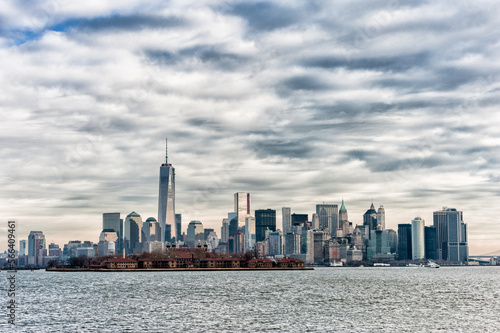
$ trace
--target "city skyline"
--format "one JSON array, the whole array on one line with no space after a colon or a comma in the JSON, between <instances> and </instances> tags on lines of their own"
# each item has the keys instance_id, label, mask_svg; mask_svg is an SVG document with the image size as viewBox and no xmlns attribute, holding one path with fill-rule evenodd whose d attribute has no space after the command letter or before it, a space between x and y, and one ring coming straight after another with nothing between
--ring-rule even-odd
<instances>
[{"instance_id":1,"label":"city skyline","mask_svg":"<svg viewBox=\"0 0 500 333\"><path fill-rule=\"evenodd\" d=\"M194 219L219 232L222 221L234 209L233 193L251 193L251 210L272 208L280 225L282 207L291 207L293 213L314 214L316 205L325 202L340 206L343 198L353 224L363 224L363 215L372 203L384 206L386 228L397 230L397 224L410 223L418 215L430 226L434 213L446 205L464 212L471 255L500 251L500 229L494 209L500 201L499 114L497 105L500 95L497 31L497 2L473 4L451 2L406 4L398 1L359 3L214 2L210 1L141 4L133 1L122 4L73 4L62 2L34 5L7 3L0 15L0 63L1 160L0 183L3 221L16 220L18 239L26 239L31 231L42 230L49 243L65 244L70 240L96 240L101 231L102 213L119 212L123 218L134 210L145 219L158 216L158 166L163 163L164 137L169 136L169 161L176 168L175 213L182 214L183 232ZM6 237L0 239L0 248L6 248Z\"/></svg>"}]
</instances>

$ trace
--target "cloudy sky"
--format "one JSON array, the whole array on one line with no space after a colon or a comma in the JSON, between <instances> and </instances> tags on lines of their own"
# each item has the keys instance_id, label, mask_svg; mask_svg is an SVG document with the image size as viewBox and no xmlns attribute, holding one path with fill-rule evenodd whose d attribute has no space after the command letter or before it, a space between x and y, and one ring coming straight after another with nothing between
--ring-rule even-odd
<instances>
[{"instance_id":1,"label":"cloudy sky","mask_svg":"<svg viewBox=\"0 0 500 333\"><path fill-rule=\"evenodd\" d=\"M18 238L26 239L30 230L43 230L48 241L62 244L75 239L97 241L102 226L102 212L140 213L143 218L157 215L158 171L164 159L164 140L169 137L169 161L176 167L176 212L183 214L184 227L194 218L219 231L221 221L233 208L233 192L251 192L253 209L277 208L280 222L281 206L292 206L292 212L313 214L316 203L346 201L350 220L358 224L371 203L385 206L387 226L392 229L419 216L432 225L432 212L446 206L462 210L469 227L470 254L500 252L500 228L497 211L500 201L500 68L499 3L494 1L356 1L115 1L49 1L0 2L0 143L1 220L18 220ZM0 250L6 248L6 237L0 237Z\"/></svg>"}]
</instances>

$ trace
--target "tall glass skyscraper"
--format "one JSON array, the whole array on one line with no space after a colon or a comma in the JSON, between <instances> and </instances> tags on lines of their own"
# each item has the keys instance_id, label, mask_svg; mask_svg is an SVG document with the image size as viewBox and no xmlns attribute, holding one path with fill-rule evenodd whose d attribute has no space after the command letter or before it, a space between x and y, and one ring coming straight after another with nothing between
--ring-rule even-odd
<instances>
[{"instance_id":1,"label":"tall glass skyscraper","mask_svg":"<svg viewBox=\"0 0 500 333\"><path fill-rule=\"evenodd\" d=\"M250 215L250 193L242 192L238 192L234 194L234 210L237 214L238 226L238 228L243 228L245 225L245 218Z\"/></svg>"},{"instance_id":2,"label":"tall glass skyscraper","mask_svg":"<svg viewBox=\"0 0 500 333\"><path fill-rule=\"evenodd\" d=\"M417 217L412 220L411 226L411 230L412 258L414 260L424 259L425 255L424 229L424 225L425 223L423 219L419 217Z\"/></svg>"},{"instance_id":3,"label":"tall glass skyscraper","mask_svg":"<svg viewBox=\"0 0 500 333\"><path fill-rule=\"evenodd\" d=\"M411 224L398 224L398 260L412 260L412 245L411 228Z\"/></svg>"},{"instance_id":4,"label":"tall glass skyscraper","mask_svg":"<svg viewBox=\"0 0 500 333\"><path fill-rule=\"evenodd\" d=\"M260 242L265 240L265 233L268 228L272 231L276 231L276 211L271 209L267 209L265 210L255 210L255 224L256 238L256 242Z\"/></svg>"},{"instance_id":5,"label":"tall glass skyscraper","mask_svg":"<svg viewBox=\"0 0 500 333\"><path fill-rule=\"evenodd\" d=\"M182 238L181 229L182 231L182 218L181 214L175 214L175 235L176 241L180 241Z\"/></svg>"},{"instance_id":6,"label":"tall glass skyscraper","mask_svg":"<svg viewBox=\"0 0 500 333\"><path fill-rule=\"evenodd\" d=\"M158 208L158 223L160 223L162 248L165 244L165 240L166 224L175 225L175 168L168 161L168 147L166 144L166 150L165 163L162 164L160 168L159 185Z\"/></svg>"},{"instance_id":7,"label":"tall glass skyscraper","mask_svg":"<svg viewBox=\"0 0 500 333\"><path fill-rule=\"evenodd\" d=\"M338 209L338 205L334 204L328 204L322 203L324 204L316 204L316 214L318 215L320 228L328 228L331 235L335 237L338 226L339 226L338 221L338 217L339 213Z\"/></svg>"},{"instance_id":8,"label":"tall glass skyscraper","mask_svg":"<svg viewBox=\"0 0 500 333\"><path fill-rule=\"evenodd\" d=\"M115 244L116 248L116 253L122 253L123 247L123 238L124 234L123 225L123 221L120 217L120 213L103 213L103 230L107 229L111 229L115 231L116 232L118 236L117 243Z\"/></svg>"},{"instance_id":9,"label":"tall glass skyscraper","mask_svg":"<svg viewBox=\"0 0 500 333\"><path fill-rule=\"evenodd\" d=\"M283 234L285 235L291 232L291 225L292 227L291 220L291 208L289 207L282 207L282 226Z\"/></svg>"},{"instance_id":10,"label":"tall glass skyscraper","mask_svg":"<svg viewBox=\"0 0 500 333\"><path fill-rule=\"evenodd\" d=\"M453 208L444 208L440 211L436 211L433 213L434 221L434 226L436 229L438 241L438 253L440 259L457 262L464 262L468 261L468 251L467 226L463 221L463 213Z\"/></svg>"}]
</instances>

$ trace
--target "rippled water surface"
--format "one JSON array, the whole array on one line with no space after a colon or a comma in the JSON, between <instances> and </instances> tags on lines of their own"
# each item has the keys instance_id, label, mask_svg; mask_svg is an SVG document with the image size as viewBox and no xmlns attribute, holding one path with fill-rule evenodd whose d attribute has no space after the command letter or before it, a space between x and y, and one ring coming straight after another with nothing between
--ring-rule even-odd
<instances>
[{"instance_id":1,"label":"rippled water surface","mask_svg":"<svg viewBox=\"0 0 500 333\"><path fill-rule=\"evenodd\" d=\"M28 332L267 332L275 331L298 332L500 332L500 267L451 267L438 269L418 268L320 268L313 271L240 271L208 272L90 272L72 273L21 271L17 273L17 322L15 331ZM2 293L6 299L6 272L2 272ZM8 332L10 328L3 319L0 330Z\"/></svg>"}]
</instances>

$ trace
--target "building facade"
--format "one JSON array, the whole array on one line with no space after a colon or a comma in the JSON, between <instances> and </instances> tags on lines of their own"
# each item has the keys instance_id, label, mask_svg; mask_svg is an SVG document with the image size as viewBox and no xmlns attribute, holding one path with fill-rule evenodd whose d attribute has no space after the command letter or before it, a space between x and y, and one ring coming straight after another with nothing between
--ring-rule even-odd
<instances>
[{"instance_id":1,"label":"building facade","mask_svg":"<svg viewBox=\"0 0 500 333\"><path fill-rule=\"evenodd\" d=\"M160 168L159 179L158 211L158 223L160 224L161 232L161 241L163 245L165 242L166 224L175 225L175 168L168 161L168 146L166 145L165 163L162 164Z\"/></svg>"},{"instance_id":2,"label":"building facade","mask_svg":"<svg viewBox=\"0 0 500 333\"><path fill-rule=\"evenodd\" d=\"M255 210L255 226L256 242L263 242L265 239L266 228L272 231L276 231L276 211L272 209L268 209L264 210Z\"/></svg>"},{"instance_id":3,"label":"building facade","mask_svg":"<svg viewBox=\"0 0 500 333\"><path fill-rule=\"evenodd\" d=\"M250 215L250 193L242 192L238 192L234 194L234 212L237 212L238 228L239 228L243 229L245 225L245 218Z\"/></svg>"},{"instance_id":4,"label":"building facade","mask_svg":"<svg viewBox=\"0 0 500 333\"><path fill-rule=\"evenodd\" d=\"M412 220L411 225L412 260L420 260L425 258L425 245L424 230L425 222L421 217L417 217Z\"/></svg>"},{"instance_id":5,"label":"building facade","mask_svg":"<svg viewBox=\"0 0 500 333\"><path fill-rule=\"evenodd\" d=\"M316 204L316 214L318 215L319 223L319 228L328 228L331 236L335 237L337 229L339 225L338 222L339 216L338 205L334 204L328 204L325 203L321 204Z\"/></svg>"}]
</instances>

